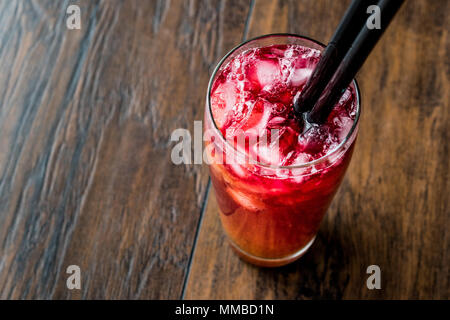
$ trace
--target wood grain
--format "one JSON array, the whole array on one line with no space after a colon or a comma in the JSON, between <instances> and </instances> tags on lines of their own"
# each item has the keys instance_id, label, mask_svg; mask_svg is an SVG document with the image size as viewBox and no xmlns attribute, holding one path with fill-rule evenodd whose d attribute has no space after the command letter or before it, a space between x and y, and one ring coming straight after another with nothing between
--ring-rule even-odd
<instances>
[{"instance_id":1,"label":"wood grain","mask_svg":"<svg viewBox=\"0 0 450 320\"><path fill-rule=\"evenodd\" d=\"M294 264L279 269L266 269L254 267L239 260L228 246L221 229L214 193L210 196L195 252L185 297L189 299L374 299L449 299L449 254L450 250L449 227L450 218L449 203L450 182L449 140L449 54L449 1L407 1L359 73L358 78L362 93L362 116L359 136L352 162L345 179L324 220L315 243L307 254ZM302 34L324 42L330 38L349 1L286 1L256 0L249 21L249 36L275 32L290 32ZM382 272L382 290L368 290L366 286L366 268L373 264L379 265Z\"/></svg>"},{"instance_id":2,"label":"wood grain","mask_svg":"<svg viewBox=\"0 0 450 320\"><path fill-rule=\"evenodd\" d=\"M218 59L242 38L249 2L239 1L163 1L76 1L81 9L82 30L67 30L65 9L73 2L2 0L0 6L0 299L94 298L98 299L143 298L177 298L181 296L208 180L206 169L197 165L175 166L170 160L170 133L177 128L193 129L193 121L203 119L204 96L210 72ZM66 267L73 264L80 265L82 274L82 289L72 292L66 289Z\"/></svg>"}]
</instances>

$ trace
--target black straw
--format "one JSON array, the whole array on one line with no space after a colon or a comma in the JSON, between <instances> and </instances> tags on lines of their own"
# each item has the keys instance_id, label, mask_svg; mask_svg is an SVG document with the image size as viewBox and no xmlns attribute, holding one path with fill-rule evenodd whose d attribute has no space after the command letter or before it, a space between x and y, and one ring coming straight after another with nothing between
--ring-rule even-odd
<instances>
[{"instance_id":1,"label":"black straw","mask_svg":"<svg viewBox=\"0 0 450 320\"><path fill-rule=\"evenodd\" d=\"M371 0L353 0L339 24L332 38L325 49L319 62L310 77L307 83L299 95L294 100L294 110L299 117L304 112L311 110L335 72L347 52L360 31L366 22L367 16L366 12L367 8L370 4Z\"/></svg>"},{"instance_id":2,"label":"black straw","mask_svg":"<svg viewBox=\"0 0 450 320\"><path fill-rule=\"evenodd\" d=\"M294 109L297 117L311 123L319 123L324 122L335 105L359 70L374 47L405 0L382 0L378 2L380 25L374 25L370 30L367 23L369 2L362 0L355 0L351 4L324 53L319 63L301 94L294 99Z\"/></svg>"},{"instance_id":3,"label":"black straw","mask_svg":"<svg viewBox=\"0 0 450 320\"><path fill-rule=\"evenodd\" d=\"M369 29L366 24L358 35L352 46L342 61L330 82L326 86L322 94L307 117L308 122L319 123L324 122L333 108L335 104L339 99L365 61L368 56L402 4L404 0L381 0L378 4L380 11L381 25L379 29Z\"/></svg>"}]
</instances>

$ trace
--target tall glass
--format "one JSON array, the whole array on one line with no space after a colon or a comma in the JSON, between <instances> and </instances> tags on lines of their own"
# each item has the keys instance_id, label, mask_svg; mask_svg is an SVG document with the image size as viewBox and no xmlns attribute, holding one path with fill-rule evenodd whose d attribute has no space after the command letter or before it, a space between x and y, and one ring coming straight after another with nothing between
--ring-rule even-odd
<instances>
[{"instance_id":1,"label":"tall glass","mask_svg":"<svg viewBox=\"0 0 450 320\"><path fill-rule=\"evenodd\" d=\"M313 243L323 217L329 206L343 178L351 158L358 130L358 123L360 112L360 95L356 80L351 85L356 93L357 111L353 125L344 140L335 148L319 159L296 166L272 166L257 162L249 162L247 155L236 149L223 136L213 119L210 97L212 85L223 67L236 56L251 48L268 46L278 44L295 44L323 51L324 46L320 43L302 36L287 34L276 34L263 36L243 43L232 50L220 61L211 78L208 89L205 114L205 153L208 160L211 178L216 194L221 222L231 244L240 257L247 261L260 266L279 266L287 264L301 257Z\"/></svg>"}]
</instances>

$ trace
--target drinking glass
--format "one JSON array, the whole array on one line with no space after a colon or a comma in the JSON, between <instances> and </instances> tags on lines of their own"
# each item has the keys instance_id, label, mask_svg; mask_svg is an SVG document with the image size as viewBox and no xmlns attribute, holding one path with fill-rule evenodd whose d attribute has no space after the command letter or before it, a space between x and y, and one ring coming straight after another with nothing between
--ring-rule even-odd
<instances>
[{"instance_id":1,"label":"drinking glass","mask_svg":"<svg viewBox=\"0 0 450 320\"><path fill-rule=\"evenodd\" d=\"M216 78L227 64L235 57L241 53L252 48L283 44L295 44L323 51L324 47L321 43L303 36L288 34L274 34L260 37L247 41L234 48L219 62L210 79L207 95L204 126L205 136L205 153L208 163L212 182L218 203L220 220L231 245L240 257L253 264L263 266L280 266L290 263L302 256L313 243L323 217L329 206L343 178L351 158L357 136L360 111L360 95L357 83L353 81L351 85L356 93L356 115L350 131L340 144L321 158L295 166L273 166L249 160L247 155L236 149L224 137L214 121L211 109L211 89Z\"/></svg>"}]
</instances>

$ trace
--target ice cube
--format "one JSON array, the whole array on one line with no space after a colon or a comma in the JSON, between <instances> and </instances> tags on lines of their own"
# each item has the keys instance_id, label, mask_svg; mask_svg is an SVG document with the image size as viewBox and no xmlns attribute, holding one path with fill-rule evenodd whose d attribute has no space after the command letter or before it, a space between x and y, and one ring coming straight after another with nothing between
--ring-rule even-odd
<instances>
[{"instance_id":1,"label":"ice cube","mask_svg":"<svg viewBox=\"0 0 450 320\"><path fill-rule=\"evenodd\" d=\"M252 156L256 158L261 162L272 165L289 165L291 155L291 152L295 149L298 142L298 131L294 130L290 125L286 125L280 128L271 128L270 133L271 134L260 137L260 141L254 145L251 151ZM276 117L270 120L275 122L280 121L284 123L289 120L284 119L280 117Z\"/></svg>"},{"instance_id":2,"label":"ice cube","mask_svg":"<svg viewBox=\"0 0 450 320\"><path fill-rule=\"evenodd\" d=\"M281 127L286 121L286 118L278 116L274 117L268 122L268 127L273 128L277 127Z\"/></svg>"},{"instance_id":3,"label":"ice cube","mask_svg":"<svg viewBox=\"0 0 450 320\"><path fill-rule=\"evenodd\" d=\"M257 136L264 134L266 128L272 111L272 104L262 99L258 99L252 106L242 127L241 126L242 130L247 131L253 132Z\"/></svg>"},{"instance_id":4,"label":"ice cube","mask_svg":"<svg viewBox=\"0 0 450 320\"><path fill-rule=\"evenodd\" d=\"M311 161L312 159L312 158L309 154L301 152L300 152L296 154L294 160L293 160L291 165L294 166L302 165Z\"/></svg>"},{"instance_id":5,"label":"ice cube","mask_svg":"<svg viewBox=\"0 0 450 320\"><path fill-rule=\"evenodd\" d=\"M228 193L238 205L249 211L260 211L264 209L265 207L264 203L259 199L256 196L254 197L243 192L237 189L234 189L230 187L226 189Z\"/></svg>"},{"instance_id":6,"label":"ice cube","mask_svg":"<svg viewBox=\"0 0 450 320\"><path fill-rule=\"evenodd\" d=\"M236 105L238 103L239 95L236 84L229 80L218 84L213 93L211 97L211 104L213 116L219 128L223 126L230 112Z\"/></svg>"},{"instance_id":7,"label":"ice cube","mask_svg":"<svg viewBox=\"0 0 450 320\"><path fill-rule=\"evenodd\" d=\"M229 167L233 172L235 175L241 178L243 178L247 176L246 172L243 167L239 164L231 161L227 163Z\"/></svg>"},{"instance_id":8,"label":"ice cube","mask_svg":"<svg viewBox=\"0 0 450 320\"><path fill-rule=\"evenodd\" d=\"M351 118L345 117L341 117L340 121L341 123L340 127L337 131L338 135L338 139L340 143L341 142L345 139L347 135L350 131L353 124L353 120Z\"/></svg>"},{"instance_id":9,"label":"ice cube","mask_svg":"<svg viewBox=\"0 0 450 320\"><path fill-rule=\"evenodd\" d=\"M288 81L289 81L291 85L296 86L300 86L306 83L310 76L312 72L312 68L294 68L296 69L292 70L291 74Z\"/></svg>"},{"instance_id":10,"label":"ice cube","mask_svg":"<svg viewBox=\"0 0 450 320\"><path fill-rule=\"evenodd\" d=\"M285 155L286 155L296 147L298 143L298 132L294 130L291 126L287 126L286 125L285 130L280 130L279 143L280 152Z\"/></svg>"},{"instance_id":11,"label":"ice cube","mask_svg":"<svg viewBox=\"0 0 450 320\"><path fill-rule=\"evenodd\" d=\"M276 166L280 164L280 160L282 159L282 155L280 153L279 147L278 140L276 140L271 142L269 141L266 142L264 141L254 145L251 150L252 157L258 161L266 165L272 165Z\"/></svg>"},{"instance_id":12,"label":"ice cube","mask_svg":"<svg viewBox=\"0 0 450 320\"><path fill-rule=\"evenodd\" d=\"M298 135L298 141L301 146L300 151L305 152L311 154L317 154L323 151L324 143L329 134L328 128L316 125L313 125L309 130L302 134Z\"/></svg>"},{"instance_id":13,"label":"ice cube","mask_svg":"<svg viewBox=\"0 0 450 320\"><path fill-rule=\"evenodd\" d=\"M249 66L247 76L251 82L255 82L259 84L260 88L264 88L267 84L268 85L281 78L281 70L277 60L257 60L253 64Z\"/></svg>"}]
</instances>

